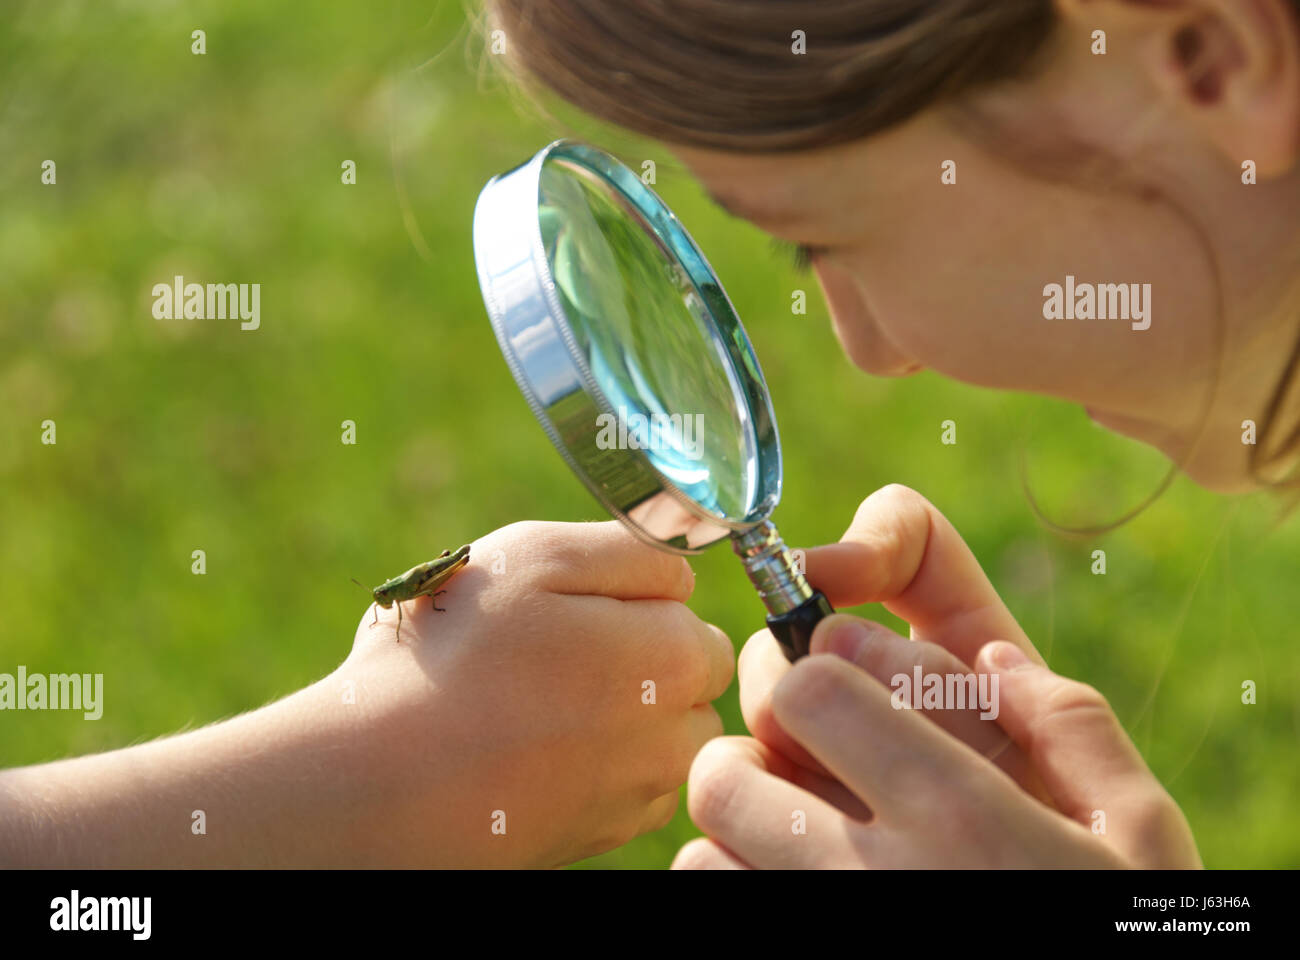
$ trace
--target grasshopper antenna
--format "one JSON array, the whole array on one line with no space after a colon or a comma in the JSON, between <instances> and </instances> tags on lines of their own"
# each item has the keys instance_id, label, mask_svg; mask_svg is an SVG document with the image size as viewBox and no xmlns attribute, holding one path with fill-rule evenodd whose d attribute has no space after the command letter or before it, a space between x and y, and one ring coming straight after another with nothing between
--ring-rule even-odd
<instances>
[{"instance_id":1,"label":"grasshopper antenna","mask_svg":"<svg viewBox=\"0 0 1300 960\"><path fill-rule=\"evenodd\" d=\"M371 591L354 578L350 578L352 582L360 587L368 593L371 593ZM372 628L377 622L377 605L375 605L374 614L374 620L372 623Z\"/></svg>"}]
</instances>

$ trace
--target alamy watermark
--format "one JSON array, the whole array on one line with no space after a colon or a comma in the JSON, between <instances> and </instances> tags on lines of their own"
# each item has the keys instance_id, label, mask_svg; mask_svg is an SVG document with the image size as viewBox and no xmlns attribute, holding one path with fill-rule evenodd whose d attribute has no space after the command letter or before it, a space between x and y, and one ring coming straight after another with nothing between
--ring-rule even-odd
<instances>
[{"instance_id":1,"label":"alamy watermark","mask_svg":"<svg viewBox=\"0 0 1300 960\"><path fill-rule=\"evenodd\" d=\"M260 283L216 284L185 283L183 275L176 275L171 283L156 283L152 289L153 303L152 314L157 319L241 319L240 328L246 331L257 330L260 325Z\"/></svg>"},{"instance_id":2,"label":"alamy watermark","mask_svg":"<svg viewBox=\"0 0 1300 960\"><path fill-rule=\"evenodd\" d=\"M85 719L96 720L101 718L103 710L103 674L28 674L25 665L18 665L16 674L0 673L0 710L82 710Z\"/></svg>"},{"instance_id":3,"label":"alamy watermark","mask_svg":"<svg viewBox=\"0 0 1300 960\"><path fill-rule=\"evenodd\" d=\"M915 665L912 674L899 673L891 676L891 704L896 709L957 710L980 709L980 720L995 720L999 714L999 676L995 674L947 674L923 673L921 666Z\"/></svg>"},{"instance_id":4,"label":"alamy watermark","mask_svg":"<svg viewBox=\"0 0 1300 960\"><path fill-rule=\"evenodd\" d=\"M1050 283L1043 287L1044 305L1042 310L1044 319L1089 320L1129 320L1133 330L1143 331L1150 328L1152 307L1152 284L1101 283L1077 283L1074 275L1067 275L1064 284Z\"/></svg>"},{"instance_id":5,"label":"alamy watermark","mask_svg":"<svg viewBox=\"0 0 1300 960\"><path fill-rule=\"evenodd\" d=\"M68 897L56 897L50 901L51 916L49 924L51 931L62 932L95 931L100 932L129 932L134 940L149 940L151 935L151 896L100 897L82 896L79 890L73 889Z\"/></svg>"},{"instance_id":6,"label":"alamy watermark","mask_svg":"<svg viewBox=\"0 0 1300 960\"><path fill-rule=\"evenodd\" d=\"M653 414L629 413L626 407L620 405L617 415L605 412L595 418L598 431L596 442L598 449L641 449L672 452L691 460L699 460L702 456L703 414Z\"/></svg>"}]
</instances>

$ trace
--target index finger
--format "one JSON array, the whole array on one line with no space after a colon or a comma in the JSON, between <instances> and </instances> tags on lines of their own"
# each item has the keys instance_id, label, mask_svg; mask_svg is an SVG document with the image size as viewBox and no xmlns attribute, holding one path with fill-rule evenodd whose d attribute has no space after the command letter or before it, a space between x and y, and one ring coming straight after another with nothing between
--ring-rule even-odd
<instances>
[{"instance_id":1,"label":"index finger","mask_svg":"<svg viewBox=\"0 0 1300 960\"><path fill-rule=\"evenodd\" d=\"M809 549L806 553L806 576L837 608L878 601L913 627L913 638L939 644L969 666L985 642L998 638L1014 643L1037 663L1044 662L989 581L975 556L950 522L929 501L911 489L897 484L884 487L864 500L840 543Z\"/></svg>"},{"instance_id":2,"label":"index finger","mask_svg":"<svg viewBox=\"0 0 1300 960\"><path fill-rule=\"evenodd\" d=\"M922 819L940 807L945 796L973 796L990 771L1005 776L983 758L916 711L894 708L889 689L864 671L835 655L820 654L807 657L794 664L773 692L773 707L778 722L835 778L846 786L886 823Z\"/></svg>"}]
</instances>

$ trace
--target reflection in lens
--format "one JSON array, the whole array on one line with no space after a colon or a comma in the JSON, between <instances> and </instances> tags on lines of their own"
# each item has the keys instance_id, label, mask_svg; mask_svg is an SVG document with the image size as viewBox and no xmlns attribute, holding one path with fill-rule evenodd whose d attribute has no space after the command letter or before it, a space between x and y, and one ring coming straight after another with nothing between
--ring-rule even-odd
<instances>
[{"instance_id":1,"label":"reflection in lens","mask_svg":"<svg viewBox=\"0 0 1300 960\"><path fill-rule=\"evenodd\" d=\"M758 493L757 439L743 390L703 298L684 268L665 248L650 227L613 186L569 161L553 157L543 165L540 180L539 215L543 243L561 303L588 367L615 414L625 418L629 439L640 445L662 475L703 507L731 520L748 517Z\"/></svg>"}]
</instances>

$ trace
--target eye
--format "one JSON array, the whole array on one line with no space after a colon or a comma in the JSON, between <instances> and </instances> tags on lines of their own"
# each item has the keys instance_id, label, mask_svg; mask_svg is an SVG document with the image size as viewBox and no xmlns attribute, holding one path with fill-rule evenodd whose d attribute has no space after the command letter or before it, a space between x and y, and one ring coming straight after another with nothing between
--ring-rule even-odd
<instances>
[{"instance_id":1,"label":"eye","mask_svg":"<svg viewBox=\"0 0 1300 960\"><path fill-rule=\"evenodd\" d=\"M776 238L772 238L771 243L771 248L775 254L788 261L798 274L806 274L815 262L817 257L825 252L826 248L813 245L795 243Z\"/></svg>"}]
</instances>

